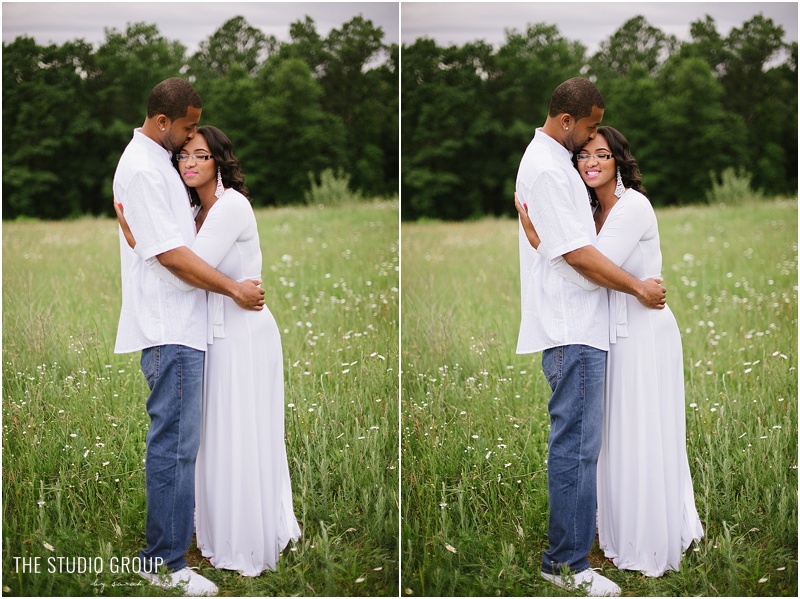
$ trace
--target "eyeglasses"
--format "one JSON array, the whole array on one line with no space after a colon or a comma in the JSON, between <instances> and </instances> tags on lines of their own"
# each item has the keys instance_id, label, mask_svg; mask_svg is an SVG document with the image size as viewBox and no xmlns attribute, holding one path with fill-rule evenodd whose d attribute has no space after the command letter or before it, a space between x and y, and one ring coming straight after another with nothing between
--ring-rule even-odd
<instances>
[{"instance_id":1,"label":"eyeglasses","mask_svg":"<svg viewBox=\"0 0 800 599\"><path fill-rule=\"evenodd\" d=\"M580 162L588 161L591 158L598 160L606 161L612 158L614 156L611 154L576 154L576 160Z\"/></svg>"},{"instance_id":2,"label":"eyeglasses","mask_svg":"<svg viewBox=\"0 0 800 599\"><path fill-rule=\"evenodd\" d=\"M194 161L206 161L214 158L212 155L193 155L179 154L175 156L175 157L178 162L182 162L187 160L191 158Z\"/></svg>"}]
</instances>

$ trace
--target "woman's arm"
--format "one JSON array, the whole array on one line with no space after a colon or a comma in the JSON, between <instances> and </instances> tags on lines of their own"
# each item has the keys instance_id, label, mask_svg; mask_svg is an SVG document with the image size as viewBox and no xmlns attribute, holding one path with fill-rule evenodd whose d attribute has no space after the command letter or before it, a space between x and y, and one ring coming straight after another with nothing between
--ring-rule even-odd
<instances>
[{"instance_id":1,"label":"woman's arm","mask_svg":"<svg viewBox=\"0 0 800 599\"><path fill-rule=\"evenodd\" d=\"M647 308L664 309L666 289L661 285L662 278L641 280L620 269L634 250L655 224L655 215L648 201L644 196L626 195L615 208L613 213L603 226L599 234L596 247L587 247L564 255L564 259L574 268L587 277L605 287L633 295Z\"/></svg>"},{"instance_id":2,"label":"woman's arm","mask_svg":"<svg viewBox=\"0 0 800 599\"><path fill-rule=\"evenodd\" d=\"M115 197L114 202L114 207L119 224L123 234L127 242L131 249L135 249L136 243L135 239L124 216L124 211L122 203L117 202Z\"/></svg>"},{"instance_id":3,"label":"woman's arm","mask_svg":"<svg viewBox=\"0 0 800 599\"><path fill-rule=\"evenodd\" d=\"M520 221L527 238L534 249L538 249L541 241L529 217L527 210L527 204L522 204L519 199L517 192L514 192L515 207L519 215Z\"/></svg>"}]
</instances>

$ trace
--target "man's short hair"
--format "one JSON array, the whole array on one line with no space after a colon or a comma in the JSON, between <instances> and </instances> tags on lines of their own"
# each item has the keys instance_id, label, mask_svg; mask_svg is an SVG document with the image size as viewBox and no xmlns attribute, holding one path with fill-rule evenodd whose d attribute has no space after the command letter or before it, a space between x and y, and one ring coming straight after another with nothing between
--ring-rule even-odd
<instances>
[{"instance_id":1,"label":"man's short hair","mask_svg":"<svg viewBox=\"0 0 800 599\"><path fill-rule=\"evenodd\" d=\"M156 85L151 92L148 100L147 117L151 118L159 114L163 114L172 121L185 117L190 105L198 109L202 108L201 98L192 85L180 78L169 78Z\"/></svg>"},{"instance_id":2,"label":"man's short hair","mask_svg":"<svg viewBox=\"0 0 800 599\"><path fill-rule=\"evenodd\" d=\"M549 116L554 117L564 113L568 114L576 121L591 115L593 106L603 109L605 108L603 96L593 83L583 78L571 78L558 86L553 92L549 109Z\"/></svg>"}]
</instances>

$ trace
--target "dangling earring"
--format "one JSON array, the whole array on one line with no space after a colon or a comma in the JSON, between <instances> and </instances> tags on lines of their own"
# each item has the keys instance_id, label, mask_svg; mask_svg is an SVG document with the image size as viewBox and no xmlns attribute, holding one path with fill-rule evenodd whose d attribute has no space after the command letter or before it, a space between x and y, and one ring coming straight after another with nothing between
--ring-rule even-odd
<instances>
[{"instance_id":1,"label":"dangling earring","mask_svg":"<svg viewBox=\"0 0 800 599\"><path fill-rule=\"evenodd\" d=\"M225 190L222 181L221 170L218 166L217 181L217 185L215 190L214 195L218 198L222 196Z\"/></svg>"},{"instance_id":2,"label":"dangling earring","mask_svg":"<svg viewBox=\"0 0 800 599\"><path fill-rule=\"evenodd\" d=\"M616 186L614 194L619 199L625 192L625 187L623 183L619 167L617 167L616 172Z\"/></svg>"}]
</instances>

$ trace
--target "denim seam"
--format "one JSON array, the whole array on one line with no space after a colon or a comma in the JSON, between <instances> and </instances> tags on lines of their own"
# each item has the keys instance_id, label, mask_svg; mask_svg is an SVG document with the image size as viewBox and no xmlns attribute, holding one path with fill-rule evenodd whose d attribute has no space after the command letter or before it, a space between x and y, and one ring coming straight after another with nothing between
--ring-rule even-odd
<instances>
[{"instance_id":1,"label":"denim seam","mask_svg":"<svg viewBox=\"0 0 800 599\"><path fill-rule=\"evenodd\" d=\"M179 457L182 433L181 426L181 418L183 403L183 388L182 357L180 347L176 345L176 365L178 377L178 396L179 408L178 413L179 417L178 422L178 438L175 450L175 469L176 475L179 470ZM175 515L178 485L176 483L173 487L171 530L171 542L170 555L173 555L176 547Z\"/></svg>"},{"instance_id":2,"label":"denim seam","mask_svg":"<svg viewBox=\"0 0 800 599\"><path fill-rule=\"evenodd\" d=\"M586 382L586 358L583 347L579 346L581 386L581 395L583 398L581 405L581 432L578 458L582 461L583 455L583 444L585 432L586 414L586 396L585 392ZM578 498L582 484L582 469L579 467L577 472L578 476L575 492L576 493L575 502L576 509L573 515L573 531L574 535L573 546L573 554L570 563L575 563L575 552L579 544L577 504L579 503Z\"/></svg>"}]
</instances>

